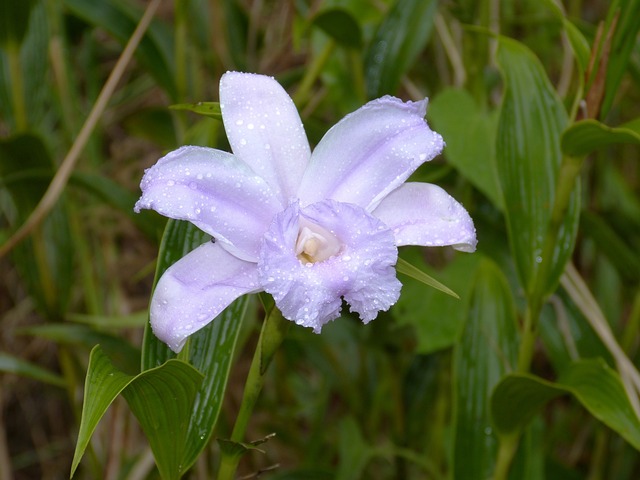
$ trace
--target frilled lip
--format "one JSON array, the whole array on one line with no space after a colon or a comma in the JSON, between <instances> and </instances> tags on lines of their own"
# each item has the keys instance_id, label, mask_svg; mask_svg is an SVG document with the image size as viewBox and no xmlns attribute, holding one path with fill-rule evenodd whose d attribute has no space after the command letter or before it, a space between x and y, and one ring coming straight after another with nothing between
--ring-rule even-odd
<instances>
[{"instance_id":1,"label":"frilled lip","mask_svg":"<svg viewBox=\"0 0 640 480\"><path fill-rule=\"evenodd\" d=\"M439 187L430 184L405 182L420 165L438 155L444 146L441 136L431 130L425 120L427 101L407 102L388 96L372 101L345 117L329 130L312 153L299 115L291 99L282 87L271 77L229 71L222 78L220 84L220 101L224 125L233 154L206 147L187 146L171 152L146 171L141 182L142 195L134 210L153 209L170 218L188 220L217 239L215 246L193 252L167 271L158 284L167 293L169 282L186 285L195 280L195 285L181 290L181 301L204 308L197 298L205 290L229 283L229 272L242 271L240 278L249 279L242 287L217 290L216 308L205 312L211 319L242 293L263 289L255 284L255 271L264 235L276 215L296 200L303 207L327 200L356 205L381 220L394 234L396 245L451 246L462 251L474 251L476 243L474 224L464 208ZM159 305L155 307L157 294L152 303L152 323L158 337L176 335L162 332L167 314ZM225 262L226 268L204 270L187 268L211 261L211 251L216 251L216 262ZM176 315L171 322L195 327L197 322ZM203 278L194 280L196 270ZM181 328L181 336L189 330Z\"/></svg>"}]
</instances>

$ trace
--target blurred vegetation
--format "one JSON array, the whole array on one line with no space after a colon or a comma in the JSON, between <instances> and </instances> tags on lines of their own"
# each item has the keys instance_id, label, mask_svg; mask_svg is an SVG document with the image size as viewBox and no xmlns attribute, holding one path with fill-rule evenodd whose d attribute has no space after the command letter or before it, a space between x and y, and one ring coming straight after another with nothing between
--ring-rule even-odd
<instances>
[{"instance_id":1,"label":"blurred vegetation","mask_svg":"<svg viewBox=\"0 0 640 480\"><path fill-rule=\"evenodd\" d=\"M239 474L274 479L396 479L489 478L499 455L516 435L510 479L640 479L636 383L640 320L640 1L436 0L151 0L0 0L0 479L68 478L77 438L90 349L98 344L119 369L133 376L140 371L142 339L159 247L166 220L151 212L133 214L141 173L167 151L188 144L229 149L220 120L169 106L216 100L219 77L227 70L239 70L274 75L294 97L312 145L339 119L371 99L390 93L407 100L431 97L427 120L448 142L443 156L416 171L415 180L438 183L464 204L477 225L479 248L476 254L455 254L451 249L403 249L402 256L457 291L459 302L404 276L400 302L366 327L347 314L317 334L293 327L275 359L249 429L249 441L277 434L243 458ZM159 479L149 444L123 399L117 399L99 424L75 478ZM229 437L260 326L261 304L253 298L246 302L225 397L213 437ZM561 158L578 158L579 188L569 189L550 248L555 264L543 253L551 206L542 204L566 171L558 170ZM210 478L221 452L218 442L210 441L185 478ZM519 191L531 192L531 204L546 214L541 231L530 211L516 212ZM125 47L146 12L151 21L129 60ZM510 154L522 148L532 167L524 176ZM508 377L492 398L493 388L512 371L523 375ZM522 253L531 239L541 252ZM529 346L520 345L520 336L534 339Z\"/></svg>"}]
</instances>

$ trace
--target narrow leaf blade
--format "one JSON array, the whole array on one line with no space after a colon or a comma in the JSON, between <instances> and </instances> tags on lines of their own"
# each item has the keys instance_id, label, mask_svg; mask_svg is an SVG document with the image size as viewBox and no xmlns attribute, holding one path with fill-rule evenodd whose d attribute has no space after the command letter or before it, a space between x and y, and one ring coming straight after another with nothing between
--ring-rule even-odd
<instances>
[{"instance_id":1,"label":"narrow leaf blade","mask_svg":"<svg viewBox=\"0 0 640 480\"><path fill-rule=\"evenodd\" d=\"M507 372L511 372L517 361L517 349L518 341L515 306L510 289L504 276L497 266L488 260L483 260L478 268L474 281L464 332L454 351L455 397L454 412L455 432L453 454L455 479L483 480L490 477L493 470L497 447L497 438L492 432L490 412L490 394L493 388Z\"/></svg>"},{"instance_id":2,"label":"narrow leaf blade","mask_svg":"<svg viewBox=\"0 0 640 480\"><path fill-rule=\"evenodd\" d=\"M544 295L554 290L575 242L579 212L579 183L575 185L566 214L562 223L551 259L542 259L541 255L550 220L562 157L560 146L560 134L566 126L568 119L562 103L551 85L541 64L531 51L516 41L502 37L499 41L498 61L504 78L505 90L497 134L497 157L498 175L504 196L505 209L510 245L520 279L528 295ZM545 278L538 278L542 261L552 263ZM544 286L545 292L533 292L536 284Z\"/></svg>"}]
</instances>

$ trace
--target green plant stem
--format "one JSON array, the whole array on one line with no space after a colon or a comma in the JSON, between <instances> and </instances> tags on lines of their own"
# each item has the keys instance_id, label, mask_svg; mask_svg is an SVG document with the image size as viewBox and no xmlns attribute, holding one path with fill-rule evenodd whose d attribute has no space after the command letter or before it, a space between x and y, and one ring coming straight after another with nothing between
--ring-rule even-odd
<instances>
[{"instance_id":1,"label":"green plant stem","mask_svg":"<svg viewBox=\"0 0 640 480\"><path fill-rule=\"evenodd\" d=\"M541 258L541 264L529 293L522 332L522 336L518 356L517 371L523 373L529 372L537 337L540 313L549 289L547 282L553 264L555 251L559 233L568 208L574 186L582 166L583 157L576 157L564 156L560 169L555 194L555 198L547 232L544 240ZM494 480L500 480L507 479L510 466L517 449L521 432L501 438L494 475Z\"/></svg>"},{"instance_id":2,"label":"green plant stem","mask_svg":"<svg viewBox=\"0 0 640 480\"><path fill-rule=\"evenodd\" d=\"M540 313L540 303L531 301L527 305L522 332L522 334L518 356L518 363L517 368L518 372L526 373L529 371L531 362L533 356L538 327L538 320Z\"/></svg>"},{"instance_id":3,"label":"green plant stem","mask_svg":"<svg viewBox=\"0 0 640 480\"><path fill-rule=\"evenodd\" d=\"M7 51L9 71L11 82L11 86L12 90L11 95L13 102L14 118L16 128L18 132L26 131L28 127L27 112L25 103L25 99L23 87L24 80L20 60L20 47L17 43L11 42L8 47Z\"/></svg>"},{"instance_id":4,"label":"green plant stem","mask_svg":"<svg viewBox=\"0 0 640 480\"><path fill-rule=\"evenodd\" d=\"M519 434L515 434L513 435L501 436L500 441L499 448L494 471L493 480L507 480L510 467L514 456L516 452L519 441Z\"/></svg>"},{"instance_id":5,"label":"green plant stem","mask_svg":"<svg viewBox=\"0 0 640 480\"><path fill-rule=\"evenodd\" d=\"M291 323L283 317L279 310L273 308L267 316L263 324L260 335L247 378L240 408L231 436L230 441L238 443L243 442L250 418L264 383L267 368L271 362L275 353L281 344ZM239 453L230 453L222 449L221 460L217 480L231 480L235 477L235 473L241 456Z\"/></svg>"},{"instance_id":6,"label":"green plant stem","mask_svg":"<svg viewBox=\"0 0 640 480\"><path fill-rule=\"evenodd\" d=\"M529 295L529 303L536 302L541 304L547 294L549 287L547 284L549 273L553 265L553 259L558 239L558 235L568 209L571 195L582 166L584 157L580 157L564 156L560 169L555 194L555 198L547 232L544 240L541 257L541 263Z\"/></svg>"},{"instance_id":7,"label":"green plant stem","mask_svg":"<svg viewBox=\"0 0 640 480\"><path fill-rule=\"evenodd\" d=\"M312 62L307 69L305 74L301 81L300 85L293 97L294 102L299 107L306 103L310 94L311 88L322 71L326 63L330 57L336 45L333 40L328 40L320 54L314 57Z\"/></svg>"}]
</instances>

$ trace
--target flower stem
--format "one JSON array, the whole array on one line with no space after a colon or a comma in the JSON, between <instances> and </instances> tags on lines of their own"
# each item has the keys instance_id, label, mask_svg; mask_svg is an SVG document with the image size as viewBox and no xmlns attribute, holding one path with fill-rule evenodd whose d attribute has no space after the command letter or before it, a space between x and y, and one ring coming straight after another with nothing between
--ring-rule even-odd
<instances>
[{"instance_id":1,"label":"flower stem","mask_svg":"<svg viewBox=\"0 0 640 480\"><path fill-rule=\"evenodd\" d=\"M287 330L292 323L285 319L277 308L273 308L268 314L263 324L257 347L255 351L247 378L240 408L230 439L233 442L239 443L243 441L251 415L264 383L266 371L275 353L284 339ZM241 455L229 453L223 450L217 480L233 480Z\"/></svg>"}]
</instances>

